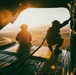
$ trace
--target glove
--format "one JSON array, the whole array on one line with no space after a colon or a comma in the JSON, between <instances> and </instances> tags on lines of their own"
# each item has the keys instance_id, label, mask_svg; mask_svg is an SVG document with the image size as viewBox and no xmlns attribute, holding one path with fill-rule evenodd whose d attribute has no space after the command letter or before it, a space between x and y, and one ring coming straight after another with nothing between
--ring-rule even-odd
<instances>
[{"instance_id":1,"label":"glove","mask_svg":"<svg viewBox=\"0 0 76 75\"><path fill-rule=\"evenodd\" d=\"M71 16L68 20L68 21L71 20Z\"/></svg>"}]
</instances>

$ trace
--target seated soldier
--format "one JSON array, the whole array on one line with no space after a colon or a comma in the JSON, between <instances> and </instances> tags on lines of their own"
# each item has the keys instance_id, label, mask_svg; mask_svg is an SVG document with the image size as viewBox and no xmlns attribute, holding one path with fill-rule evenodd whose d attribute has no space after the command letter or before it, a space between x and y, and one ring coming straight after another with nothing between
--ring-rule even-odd
<instances>
[{"instance_id":1,"label":"seated soldier","mask_svg":"<svg viewBox=\"0 0 76 75\"><path fill-rule=\"evenodd\" d=\"M21 51L25 49L27 52L29 48L30 50L31 45L32 37L30 33L28 32L30 31L27 31L28 26L26 24L22 24L20 28L21 28L21 30L17 35L16 40L19 42L20 46L18 52L23 52Z\"/></svg>"}]
</instances>

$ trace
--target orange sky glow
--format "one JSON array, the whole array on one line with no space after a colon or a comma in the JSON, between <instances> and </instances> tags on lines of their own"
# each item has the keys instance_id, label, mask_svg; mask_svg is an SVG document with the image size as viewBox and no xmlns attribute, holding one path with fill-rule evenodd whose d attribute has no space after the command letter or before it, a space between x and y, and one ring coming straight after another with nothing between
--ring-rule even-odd
<instances>
[{"instance_id":1,"label":"orange sky glow","mask_svg":"<svg viewBox=\"0 0 76 75\"><path fill-rule=\"evenodd\" d=\"M61 23L69 18L70 16L68 9L64 8L30 8L26 9L20 13L20 14L13 24L9 23L8 25L3 28L3 29L16 27L20 27L21 24L27 24L29 28L40 26L47 25L51 25L51 23L53 20L57 20L61 22ZM10 26L10 24L11 24L11 25Z\"/></svg>"}]
</instances>

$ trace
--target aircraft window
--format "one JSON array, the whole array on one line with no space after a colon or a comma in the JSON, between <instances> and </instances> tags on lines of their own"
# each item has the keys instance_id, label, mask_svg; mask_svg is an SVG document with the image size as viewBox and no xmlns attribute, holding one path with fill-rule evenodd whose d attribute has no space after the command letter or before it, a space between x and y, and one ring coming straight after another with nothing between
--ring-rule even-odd
<instances>
[{"instance_id":1,"label":"aircraft window","mask_svg":"<svg viewBox=\"0 0 76 75\"><path fill-rule=\"evenodd\" d=\"M67 20L70 16L68 9L64 8L30 8L26 9L20 13L20 14L13 24L11 23L7 24L1 31L0 33L6 31L4 32L9 33L9 36L7 35L9 37L14 39L14 41L17 34L20 30L20 25L23 24L27 24L28 25L28 29L32 35L32 41L33 45L35 45L39 46L45 37L46 34L49 27L51 27L51 25L52 21L57 20L61 23L63 23L63 21ZM70 25L68 24L62 28L60 32L62 37L63 39L64 37L64 42L62 46L63 49L69 46L70 44ZM46 46L47 46L47 42L45 41L43 45ZM10 37L11 34L13 36Z\"/></svg>"}]
</instances>

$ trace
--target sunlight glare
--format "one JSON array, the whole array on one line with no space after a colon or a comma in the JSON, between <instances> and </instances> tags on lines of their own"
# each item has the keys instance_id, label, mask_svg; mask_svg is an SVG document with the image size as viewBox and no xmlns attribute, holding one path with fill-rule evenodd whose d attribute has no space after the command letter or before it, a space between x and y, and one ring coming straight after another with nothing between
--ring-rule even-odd
<instances>
[{"instance_id":1,"label":"sunlight glare","mask_svg":"<svg viewBox=\"0 0 76 75\"><path fill-rule=\"evenodd\" d=\"M42 26L45 25L50 25L53 20L60 20L58 21L62 22L70 17L70 15L68 9L64 8L29 8L27 9L22 12L14 23L14 25L20 26L20 25L24 23L28 25L30 28L33 27L41 26L42 24Z\"/></svg>"}]
</instances>

